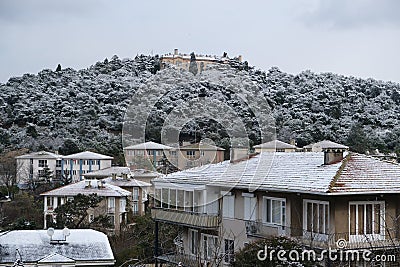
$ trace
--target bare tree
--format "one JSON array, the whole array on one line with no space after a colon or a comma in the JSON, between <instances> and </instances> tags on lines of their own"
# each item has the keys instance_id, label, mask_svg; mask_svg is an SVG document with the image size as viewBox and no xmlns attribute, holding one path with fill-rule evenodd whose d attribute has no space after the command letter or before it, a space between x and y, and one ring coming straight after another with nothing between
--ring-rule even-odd
<instances>
[{"instance_id":1,"label":"bare tree","mask_svg":"<svg viewBox=\"0 0 400 267\"><path fill-rule=\"evenodd\" d=\"M23 164L17 164L15 157L27 153L27 149L21 149L19 150L15 150L4 153L0 156L0 185L6 192L8 196L12 198L17 189L18 180L18 176L26 172L26 176L28 174L28 170L23 170Z\"/></svg>"}]
</instances>

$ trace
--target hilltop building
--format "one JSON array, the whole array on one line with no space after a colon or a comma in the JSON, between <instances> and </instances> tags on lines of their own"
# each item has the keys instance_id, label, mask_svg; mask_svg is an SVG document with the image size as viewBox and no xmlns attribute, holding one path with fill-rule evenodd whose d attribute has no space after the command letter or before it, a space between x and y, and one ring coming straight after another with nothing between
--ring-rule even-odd
<instances>
[{"instance_id":1,"label":"hilltop building","mask_svg":"<svg viewBox=\"0 0 400 267\"><path fill-rule=\"evenodd\" d=\"M221 57L208 55L203 55L195 54L195 58L197 66L197 69L201 72L206 69L209 65L216 64L227 64L231 60L237 60L238 62L242 62L242 56L240 55L233 59L229 58L225 52ZM166 64L172 64L180 68L187 70L189 70L191 59L191 54L183 54L178 52L178 49L174 49L173 53L166 54L161 57L162 68L164 68Z\"/></svg>"}]
</instances>

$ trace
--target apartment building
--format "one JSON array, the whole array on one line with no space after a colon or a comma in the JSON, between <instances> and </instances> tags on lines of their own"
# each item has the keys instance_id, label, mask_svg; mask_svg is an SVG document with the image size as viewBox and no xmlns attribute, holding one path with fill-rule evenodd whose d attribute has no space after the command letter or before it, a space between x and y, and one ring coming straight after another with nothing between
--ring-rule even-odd
<instances>
[{"instance_id":1,"label":"apartment building","mask_svg":"<svg viewBox=\"0 0 400 267\"><path fill-rule=\"evenodd\" d=\"M216 163L224 160L224 149L219 147L203 143L185 143L181 146L177 147L168 146L153 142L145 142L137 145L129 146L124 148L124 152L127 166L137 169L159 169L166 164L166 160L177 169L182 170L211 163Z\"/></svg>"},{"instance_id":2,"label":"apartment building","mask_svg":"<svg viewBox=\"0 0 400 267\"><path fill-rule=\"evenodd\" d=\"M63 156L59 154L45 151L40 151L18 156L16 157L17 175L17 180L19 187L24 188L28 187L29 182L32 181L38 180L45 175L46 167L52 172L53 178L57 179L61 178L62 172L62 163Z\"/></svg>"},{"instance_id":3,"label":"apartment building","mask_svg":"<svg viewBox=\"0 0 400 267\"><path fill-rule=\"evenodd\" d=\"M104 198L100 203L97 208L88 210L87 219L86 217L88 223L92 222L94 218L100 215L106 215L110 218L110 222L113 227L110 232L118 234L122 223L126 223L127 219L127 200L131 197L132 193L117 186L95 179L87 179L58 188L41 194L44 198L44 228L46 228L53 222L57 221L57 214L54 212L57 207L62 205L68 201L72 200L79 194L87 195L94 194Z\"/></svg>"},{"instance_id":4,"label":"apartment building","mask_svg":"<svg viewBox=\"0 0 400 267\"><path fill-rule=\"evenodd\" d=\"M32 181L37 181L46 175L46 171L50 172L53 180L59 180L63 178L70 178L74 182L82 180L84 174L97 170L111 167L113 157L111 157L97 153L87 151L65 156L55 153L44 151L39 151L16 157L17 173L17 179L20 188L27 188Z\"/></svg>"},{"instance_id":5,"label":"apartment building","mask_svg":"<svg viewBox=\"0 0 400 267\"><path fill-rule=\"evenodd\" d=\"M130 207L132 211L131 216L137 216L144 215L148 202L148 195L151 189L151 183L140 180L135 178L136 176L140 178L139 173L145 174L153 172L144 172L135 171L131 172L130 168L126 167L112 167L104 169L85 174L85 179L100 179L106 183L119 187L130 192L131 194L129 198ZM150 177L159 177L157 175Z\"/></svg>"},{"instance_id":6,"label":"apartment building","mask_svg":"<svg viewBox=\"0 0 400 267\"><path fill-rule=\"evenodd\" d=\"M65 156L63 156L61 163L61 175L70 177L74 182L82 180L84 175L93 171L107 168L111 167L113 158L109 156L89 151L85 151Z\"/></svg>"},{"instance_id":7,"label":"apartment building","mask_svg":"<svg viewBox=\"0 0 400 267\"><path fill-rule=\"evenodd\" d=\"M400 216L400 165L364 155L350 152L333 144L333 148L325 147L322 152L289 152L263 153L238 161L228 161L173 173L154 180L155 206L152 210L152 216L156 223L165 223L174 225L180 229L180 233L174 241L177 248L173 251L163 251L157 241L155 257L161 262L175 263L180 262L185 266L196 266L203 263L209 266L229 266L234 258L234 253L253 241L274 236L287 236L296 240L307 248L312 248L317 250L338 248L337 240L345 240L347 250L367 248L376 252L380 250L395 250L400 248L399 220ZM322 263L327 266L332 263L327 261Z\"/></svg>"}]
</instances>

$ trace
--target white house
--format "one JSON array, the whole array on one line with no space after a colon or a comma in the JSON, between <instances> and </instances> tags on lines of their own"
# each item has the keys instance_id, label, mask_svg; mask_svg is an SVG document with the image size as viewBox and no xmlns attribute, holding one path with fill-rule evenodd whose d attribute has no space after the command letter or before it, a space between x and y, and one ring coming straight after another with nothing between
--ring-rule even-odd
<instances>
[{"instance_id":1,"label":"white house","mask_svg":"<svg viewBox=\"0 0 400 267\"><path fill-rule=\"evenodd\" d=\"M69 155L63 157L62 166L61 165L62 174L70 177L74 181L78 181L82 180L84 175L93 171L107 168L111 167L112 163L113 157L108 156L88 151L78 153Z\"/></svg>"},{"instance_id":2,"label":"white house","mask_svg":"<svg viewBox=\"0 0 400 267\"><path fill-rule=\"evenodd\" d=\"M53 173L53 177L57 178L61 177L62 173L62 162L63 156L59 154L45 151L40 151L18 156L16 157L17 165L17 179L19 186L23 187L27 185L31 181L39 179L44 173L44 170L47 166Z\"/></svg>"},{"instance_id":3,"label":"white house","mask_svg":"<svg viewBox=\"0 0 400 267\"><path fill-rule=\"evenodd\" d=\"M90 229L74 229L54 230L50 229L48 230L17 230L0 233L0 266L23 266L27 267L48 266L61 266L65 267L86 266L113 266L115 262L114 256L110 244L106 235L100 232Z\"/></svg>"}]
</instances>

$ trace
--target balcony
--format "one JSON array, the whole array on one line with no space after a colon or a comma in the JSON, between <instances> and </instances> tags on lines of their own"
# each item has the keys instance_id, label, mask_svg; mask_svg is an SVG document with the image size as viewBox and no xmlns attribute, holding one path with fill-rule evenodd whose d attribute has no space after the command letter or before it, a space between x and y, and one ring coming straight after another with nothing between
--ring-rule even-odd
<instances>
[{"instance_id":1,"label":"balcony","mask_svg":"<svg viewBox=\"0 0 400 267\"><path fill-rule=\"evenodd\" d=\"M158 221L187 226L198 228L207 229L211 229L219 227L220 220L218 215L212 215L181 211L168 209L154 208L151 210L152 218L157 221Z\"/></svg>"},{"instance_id":2,"label":"balcony","mask_svg":"<svg viewBox=\"0 0 400 267\"><path fill-rule=\"evenodd\" d=\"M288 227L284 227L277 225L268 225L258 221L246 221L245 223L247 236L263 238L274 236L286 236L294 238L303 245L307 247L321 249L342 249L346 250L359 249L380 250L385 249L400 249L400 240L398 237L390 236L386 236L378 234L351 235L348 233L335 233L329 234L313 233L303 229Z\"/></svg>"}]
</instances>

